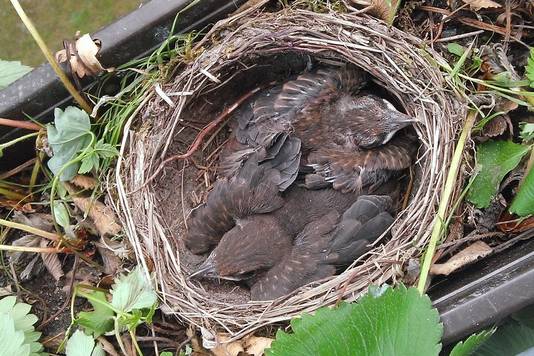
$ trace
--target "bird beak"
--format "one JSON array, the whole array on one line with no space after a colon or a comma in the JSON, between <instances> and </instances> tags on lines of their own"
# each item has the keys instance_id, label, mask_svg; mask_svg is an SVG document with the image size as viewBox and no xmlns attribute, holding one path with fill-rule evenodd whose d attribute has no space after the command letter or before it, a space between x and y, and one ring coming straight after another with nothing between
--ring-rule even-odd
<instances>
[{"instance_id":1,"label":"bird beak","mask_svg":"<svg viewBox=\"0 0 534 356\"><path fill-rule=\"evenodd\" d=\"M420 121L416 118L412 117L400 112L399 111L395 121L399 124L403 126L403 127L407 126L411 124L419 123Z\"/></svg>"},{"instance_id":2,"label":"bird beak","mask_svg":"<svg viewBox=\"0 0 534 356\"><path fill-rule=\"evenodd\" d=\"M215 254L211 253L205 261L200 265L198 269L189 276L189 278L200 277L208 277L217 278L218 276L215 261Z\"/></svg>"}]
</instances>

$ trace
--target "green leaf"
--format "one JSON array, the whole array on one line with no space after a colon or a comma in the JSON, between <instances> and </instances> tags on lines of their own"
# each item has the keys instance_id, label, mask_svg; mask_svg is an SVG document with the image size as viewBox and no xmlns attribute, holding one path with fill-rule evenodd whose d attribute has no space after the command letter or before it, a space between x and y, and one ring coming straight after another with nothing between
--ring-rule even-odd
<instances>
[{"instance_id":1,"label":"green leaf","mask_svg":"<svg viewBox=\"0 0 534 356\"><path fill-rule=\"evenodd\" d=\"M47 125L47 132L48 140L53 152L53 156L48 162L48 166L55 176L63 169L60 179L63 181L72 179L76 174L80 166L79 162L73 163L71 162L81 151L87 148L91 141L93 135L90 130L91 126L89 116L83 110L70 106L63 111L57 107L54 112L55 118L54 125Z\"/></svg>"},{"instance_id":2,"label":"green leaf","mask_svg":"<svg viewBox=\"0 0 534 356\"><path fill-rule=\"evenodd\" d=\"M395 355L399 356L418 355L430 356L439 354L441 347L440 341L443 330L437 310L432 307L430 299L426 295L422 295L414 288L407 288L401 285L394 289L390 288L377 297L367 294L360 299L359 303L352 304L344 303L335 308L319 308L313 316L307 314L291 321L293 333L289 334L279 330L276 335L276 339L267 351L267 355L365 355Z\"/></svg>"},{"instance_id":3,"label":"green leaf","mask_svg":"<svg viewBox=\"0 0 534 356\"><path fill-rule=\"evenodd\" d=\"M29 350L28 355L36 355L43 350L43 346L38 341L42 333L35 331L34 325L38 319L35 315L30 314L31 307L29 304L16 302L16 297L12 296L10 296L0 299L0 321L9 320L13 325L14 332L20 332L22 336L24 348ZM4 352L3 341L18 343L18 337L12 336L14 337L13 341L8 338L4 339L4 334L0 330L0 350ZM0 328L5 328L7 335L11 333L12 329L9 323L0 326ZM17 353L12 355L18 355Z\"/></svg>"},{"instance_id":4,"label":"green leaf","mask_svg":"<svg viewBox=\"0 0 534 356\"><path fill-rule=\"evenodd\" d=\"M56 199L53 203L54 207L53 212L55 221L61 226L65 229L69 226L70 226L70 216L68 211L65 205L62 201Z\"/></svg>"},{"instance_id":5,"label":"green leaf","mask_svg":"<svg viewBox=\"0 0 534 356\"><path fill-rule=\"evenodd\" d=\"M22 65L20 61L12 61L0 60L0 90L6 88L10 84L26 74L32 70L32 68L24 65Z\"/></svg>"},{"instance_id":6,"label":"green leaf","mask_svg":"<svg viewBox=\"0 0 534 356\"><path fill-rule=\"evenodd\" d=\"M496 194L503 178L518 165L522 158L528 151L529 147L514 143L511 141L488 141L478 145L477 150L477 164L476 169L477 173L467 195L467 199L477 207L482 208L488 207L491 201Z\"/></svg>"},{"instance_id":7,"label":"green leaf","mask_svg":"<svg viewBox=\"0 0 534 356\"><path fill-rule=\"evenodd\" d=\"M163 351L165 352L161 352L160 355L161 356L173 356L174 354L174 353L167 351Z\"/></svg>"},{"instance_id":8,"label":"green leaf","mask_svg":"<svg viewBox=\"0 0 534 356\"><path fill-rule=\"evenodd\" d=\"M111 291L112 297L112 303L113 307L124 312L129 312L136 309L152 308L157 301L157 296L151 284L146 275L140 266L136 266L129 274L120 276L116 279Z\"/></svg>"},{"instance_id":9,"label":"green leaf","mask_svg":"<svg viewBox=\"0 0 534 356\"><path fill-rule=\"evenodd\" d=\"M88 299L95 311L87 312L81 312L78 314L77 323L85 328L85 331L91 334L96 338L109 331L113 330L113 321L114 313L110 306L108 307L109 304L104 293L100 291L96 291L91 294L97 301L90 299Z\"/></svg>"},{"instance_id":10,"label":"green leaf","mask_svg":"<svg viewBox=\"0 0 534 356\"><path fill-rule=\"evenodd\" d=\"M459 57L461 57L465 51L465 48L459 44L457 43L449 43L447 46L448 51L453 54Z\"/></svg>"},{"instance_id":11,"label":"green leaf","mask_svg":"<svg viewBox=\"0 0 534 356\"><path fill-rule=\"evenodd\" d=\"M484 343L479 347L473 355L478 356L500 356L517 355L534 347L534 329L529 328L529 327L514 320L510 320L510 321L499 327L495 333ZM529 355L532 353L526 353L523 355Z\"/></svg>"},{"instance_id":12,"label":"green leaf","mask_svg":"<svg viewBox=\"0 0 534 356\"><path fill-rule=\"evenodd\" d=\"M530 169L514 199L509 209L511 212L520 216L526 216L534 214L534 166L530 168Z\"/></svg>"},{"instance_id":13,"label":"green leaf","mask_svg":"<svg viewBox=\"0 0 534 356\"><path fill-rule=\"evenodd\" d=\"M106 142L105 144L103 140L99 140L96 144L95 146L95 150L100 157L105 158L112 158L118 155L119 153L117 149L111 145L107 143Z\"/></svg>"},{"instance_id":14,"label":"green leaf","mask_svg":"<svg viewBox=\"0 0 534 356\"><path fill-rule=\"evenodd\" d=\"M487 340L492 336L496 329L486 330L470 336L464 341L457 343L454 347L449 356L467 356L471 355Z\"/></svg>"},{"instance_id":15,"label":"green leaf","mask_svg":"<svg viewBox=\"0 0 534 356\"><path fill-rule=\"evenodd\" d=\"M520 124L520 136L524 143L532 140L534 140L534 123L530 123L522 122Z\"/></svg>"},{"instance_id":16,"label":"green leaf","mask_svg":"<svg viewBox=\"0 0 534 356\"><path fill-rule=\"evenodd\" d=\"M97 152L93 152L83 158L81 162L81 164L78 170L79 175L80 174L85 174L89 172L94 168L96 169L98 166L99 160L98 155L95 153Z\"/></svg>"},{"instance_id":17,"label":"green leaf","mask_svg":"<svg viewBox=\"0 0 534 356\"><path fill-rule=\"evenodd\" d=\"M524 68L526 69L525 74L530 83L530 87L534 88L534 48L530 48L530 55L527 62L527 66Z\"/></svg>"},{"instance_id":18,"label":"green leaf","mask_svg":"<svg viewBox=\"0 0 534 356\"><path fill-rule=\"evenodd\" d=\"M31 351L30 345L25 343L25 339L24 332L16 329L14 321L12 315L0 313L0 349L4 355L12 355L29 356Z\"/></svg>"},{"instance_id":19,"label":"green leaf","mask_svg":"<svg viewBox=\"0 0 534 356\"><path fill-rule=\"evenodd\" d=\"M78 330L68 339L66 347L66 356L105 356L104 352L99 344L95 346L95 342L93 337L86 335L82 330Z\"/></svg>"}]
</instances>

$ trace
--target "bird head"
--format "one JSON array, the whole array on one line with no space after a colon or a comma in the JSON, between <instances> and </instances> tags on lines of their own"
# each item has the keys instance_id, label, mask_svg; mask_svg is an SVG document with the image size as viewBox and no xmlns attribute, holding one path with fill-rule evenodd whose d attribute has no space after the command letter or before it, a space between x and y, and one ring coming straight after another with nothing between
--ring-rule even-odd
<instances>
[{"instance_id":1,"label":"bird head","mask_svg":"<svg viewBox=\"0 0 534 356\"><path fill-rule=\"evenodd\" d=\"M387 100L373 95L364 95L340 101L338 105L341 112L346 122L349 122L350 131L350 135L355 144L364 148L373 148L387 143L394 135L398 131L406 127L419 121L399 111Z\"/></svg>"},{"instance_id":2,"label":"bird head","mask_svg":"<svg viewBox=\"0 0 534 356\"><path fill-rule=\"evenodd\" d=\"M291 249L291 237L287 235L272 215L268 214L253 215L246 219L241 219L236 222L236 226L226 233L216 247L202 264L190 277L217 278L231 280L243 280L252 276L254 272L264 270L271 267L281 259L285 253Z\"/></svg>"}]
</instances>

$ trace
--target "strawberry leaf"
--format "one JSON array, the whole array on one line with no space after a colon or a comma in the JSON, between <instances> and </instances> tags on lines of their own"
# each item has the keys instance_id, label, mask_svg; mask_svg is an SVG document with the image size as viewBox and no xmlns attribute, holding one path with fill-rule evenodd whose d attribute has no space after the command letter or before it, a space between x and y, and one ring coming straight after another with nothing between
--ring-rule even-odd
<instances>
[{"instance_id":1,"label":"strawberry leaf","mask_svg":"<svg viewBox=\"0 0 534 356\"><path fill-rule=\"evenodd\" d=\"M477 207L482 208L488 207L491 201L498 191L500 183L505 176L518 165L522 158L529 150L529 146L520 145L510 141L487 141L477 146L477 164L476 169L477 173L474 179L466 198Z\"/></svg>"},{"instance_id":2,"label":"strawberry leaf","mask_svg":"<svg viewBox=\"0 0 534 356\"><path fill-rule=\"evenodd\" d=\"M95 311L87 312L81 312L78 314L77 323L85 328L86 332L94 335L95 338L109 331L113 330L113 321L114 313L112 309L105 304L109 304L104 293L100 291L95 291L92 295L97 301L90 299L88 299Z\"/></svg>"},{"instance_id":3,"label":"strawberry leaf","mask_svg":"<svg viewBox=\"0 0 534 356\"><path fill-rule=\"evenodd\" d=\"M438 355L441 348L440 340L443 330L437 310L433 307L428 296L422 295L414 288L407 288L401 285L393 289L389 288L382 293L368 294L362 297L358 303L343 303L334 308L323 307L317 310L314 315L304 315L300 318L291 320L292 334L278 330L276 338L266 355L426 355Z\"/></svg>"}]
</instances>

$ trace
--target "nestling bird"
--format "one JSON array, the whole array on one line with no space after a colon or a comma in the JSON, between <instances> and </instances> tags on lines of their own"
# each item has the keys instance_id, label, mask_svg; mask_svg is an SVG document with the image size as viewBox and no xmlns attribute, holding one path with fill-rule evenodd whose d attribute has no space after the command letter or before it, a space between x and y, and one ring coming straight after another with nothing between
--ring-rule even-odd
<instances>
[{"instance_id":1,"label":"nestling bird","mask_svg":"<svg viewBox=\"0 0 534 356\"><path fill-rule=\"evenodd\" d=\"M305 284L335 274L336 268L346 266L351 263L367 249L367 245L381 235L389 226L393 220L388 211L392 205L390 196L361 196L359 199L357 194L344 194L333 189L309 190L292 185L284 195L282 205L268 213L259 214L255 213L236 219L235 226L225 232L217 246L199 268L192 276L219 278L233 280L244 280L254 276L255 280L251 289L252 298L256 300L272 299L284 295ZM249 197L266 198L264 192L268 190L272 192L276 190L279 177L269 169L246 162L241 173L258 177L264 175L263 184L270 181L273 186L269 189L262 189L260 195L251 184ZM228 181L219 181L219 185L227 185L228 189L218 188L219 192L230 193L220 200L232 199L231 193L235 178ZM244 210L250 211L247 206L257 206L251 198L246 203L240 198L241 203L232 206L238 205ZM217 207L207 204L201 213L207 216ZM238 189L240 197L244 188L242 183ZM197 224L194 228L198 231L204 228ZM206 226L206 231L213 231L212 226Z\"/></svg>"},{"instance_id":2,"label":"nestling bird","mask_svg":"<svg viewBox=\"0 0 534 356\"><path fill-rule=\"evenodd\" d=\"M414 138L410 136L399 137L391 143L391 148L383 152L382 148L401 129L418 121L397 110L388 100L372 95L355 95L367 82L366 73L354 67L349 66L341 68L324 68L301 75L295 79L261 92L249 101L236 116L232 139L224 151L220 161L220 175L226 177L234 176L250 155L255 154L260 163L279 170L282 176L278 186L282 192L295 181L299 172L313 174L305 179L307 188L321 188L332 183L334 188L344 191L357 191L374 180L374 176L387 177L393 172L407 168L415 151ZM379 154L381 159L374 159Z\"/></svg>"}]
</instances>

